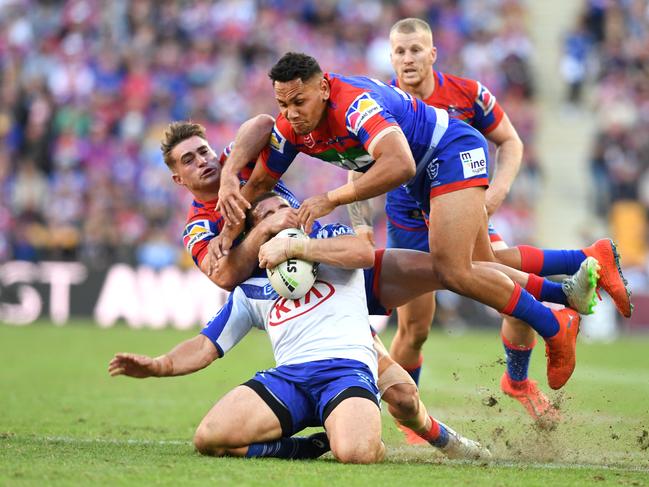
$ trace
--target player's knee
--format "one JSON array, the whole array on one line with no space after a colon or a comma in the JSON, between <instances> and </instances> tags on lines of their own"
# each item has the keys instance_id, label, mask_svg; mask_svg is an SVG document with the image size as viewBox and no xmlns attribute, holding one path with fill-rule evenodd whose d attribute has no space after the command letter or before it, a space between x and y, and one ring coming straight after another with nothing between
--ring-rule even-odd
<instances>
[{"instance_id":1,"label":"player's knee","mask_svg":"<svg viewBox=\"0 0 649 487\"><path fill-rule=\"evenodd\" d=\"M427 323L419 318L415 317L412 318L408 318L401 335L407 346L413 350L420 350L423 346L427 339L429 334L430 323Z\"/></svg>"},{"instance_id":2,"label":"player's knee","mask_svg":"<svg viewBox=\"0 0 649 487\"><path fill-rule=\"evenodd\" d=\"M209 425L201 423L194 434L193 442L195 449L200 453L204 455L217 456L221 456L225 455L226 451L223 439L216 429Z\"/></svg>"},{"instance_id":3,"label":"player's knee","mask_svg":"<svg viewBox=\"0 0 649 487\"><path fill-rule=\"evenodd\" d=\"M418 388L413 384L401 383L403 384L397 384L389 388L382 398L388 403L390 413L396 420L408 420L417 416L419 409L419 399Z\"/></svg>"},{"instance_id":4,"label":"player's knee","mask_svg":"<svg viewBox=\"0 0 649 487\"><path fill-rule=\"evenodd\" d=\"M347 441L336 444L332 444L332 453L336 459L342 463L351 464L369 464L378 462L382 460L384 453L384 447L379 437L368 441Z\"/></svg>"},{"instance_id":5,"label":"player's knee","mask_svg":"<svg viewBox=\"0 0 649 487\"><path fill-rule=\"evenodd\" d=\"M444 288L452 291L461 292L464 288L467 282L471 280L471 266L469 262L467 266L459 264L451 259L450 258L446 264L442 259L438 266L436 260L436 271L437 278Z\"/></svg>"}]
</instances>

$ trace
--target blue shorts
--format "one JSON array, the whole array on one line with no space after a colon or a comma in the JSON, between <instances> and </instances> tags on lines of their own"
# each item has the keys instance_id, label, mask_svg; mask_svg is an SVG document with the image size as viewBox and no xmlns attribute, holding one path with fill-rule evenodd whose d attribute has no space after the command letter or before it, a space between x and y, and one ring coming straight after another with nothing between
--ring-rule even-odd
<instances>
[{"instance_id":1,"label":"blue shorts","mask_svg":"<svg viewBox=\"0 0 649 487\"><path fill-rule=\"evenodd\" d=\"M396 225L389 219L387 221L387 239L386 248L396 248L416 250L429 252L429 235L428 228L418 229L412 229L412 230L401 228ZM490 220L488 226L488 231L490 242L496 242L503 241L503 238L498 233Z\"/></svg>"},{"instance_id":2,"label":"blue shorts","mask_svg":"<svg viewBox=\"0 0 649 487\"><path fill-rule=\"evenodd\" d=\"M269 406L277 416L282 427L282 436L291 436L309 426L323 426L329 414L345 399L352 397L361 397L369 399L379 406L380 397L376 382L369 368L363 362L347 359L329 359L300 364L286 365L258 372L253 378L244 384L254 390Z\"/></svg>"},{"instance_id":3,"label":"blue shorts","mask_svg":"<svg viewBox=\"0 0 649 487\"><path fill-rule=\"evenodd\" d=\"M430 199L444 194L471 187L484 186L489 186L488 175L489 170L487 142L483 135L474 128L463 122L451 119L449 129L441 139L432 158L418 162L415 177L406 184L408 192L427 214L430 209Z\"/></svg>"},{"instance_id":4,"label":"blue shorts","mask_svg":"<svg viewBox=\"0 0 649 487\"><path fill-rule=\"evenodd\" d=\"M387 239L386 248L395 248L417 250L427 252L429 252L429 244L428 240L429 234L427 227L409 230L409 229L400 228L389 219L387 221Z\"/></svg>"}]
</instances>

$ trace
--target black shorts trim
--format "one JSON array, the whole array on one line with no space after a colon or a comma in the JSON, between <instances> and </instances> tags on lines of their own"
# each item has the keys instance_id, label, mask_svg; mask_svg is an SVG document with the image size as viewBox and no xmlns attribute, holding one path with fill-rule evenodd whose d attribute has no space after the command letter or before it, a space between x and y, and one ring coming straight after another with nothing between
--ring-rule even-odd
<instances>
[{"instance_id":1,"label":"black shorts trim","mask_svg":"<svg viewBox=\"0 0 649 487\"><path fill-rule=\"evenodd\" d=\"M293 422L291 414L287 407L271 392L260 382L254 379L251 379L241 385L246 386L250 388L259 395L262 400L269 406L280 422L283 437L290 437L293 433Z\"/></svg>"},{"instance_id":2,"label":"black shorts trim","mask_svg":"<svg viewBox=\"0 0 649 487\"><path fill-rule=\"evenodd\" d=\"M353 397L358 397L367 399L373 402L378 407L380 407L376 395L362 387L356 386L352 386L342 391L329 401L325 407L323 413L322 421L323 427L325 421L334 409L344 400Z\"/></svg>"}]
</instances>

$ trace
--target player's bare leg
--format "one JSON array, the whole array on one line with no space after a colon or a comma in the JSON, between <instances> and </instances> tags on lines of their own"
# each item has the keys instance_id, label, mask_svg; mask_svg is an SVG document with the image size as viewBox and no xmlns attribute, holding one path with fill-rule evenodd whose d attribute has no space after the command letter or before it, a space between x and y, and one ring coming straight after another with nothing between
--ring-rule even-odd
<instances>
[{"instance_id":1,"label":"player's bare leg","mask_svg":"<svg viewBox=\"0 0 649 487\"><path fill-rule=\"evenodd\" d=\"M397 308L398 327L390 348L391 357L413 376L413 380L417 383L422 359L421 350L428 336L435 310L435 300L434 293L426 293Z\"/></svg>"},{"instance_id":2,"label":"player's bare leg","mask_svg":"<svg viewBox=\"0 0 649 487\"><path fill-rule=\"evenodd\" d=\"M419 397L418 388L408 373L388 355L387 351L378 337L375 337L374 347L378 354L379 374L378 386L383 399L388 405L388 410L399 426L407 428L413 432L423 443L427 442L438 449L446 456L450 458L462 458L467 459L490 458L490 452L478 443L462 436L446 425L436 420L428 414L425 406Z\"/></svg>"},{"instance_id":3,"label":"player's bare leg","mask_svg":"<svg viewBox=\"0 0 649 487\"><path fill-rule=\"evenodd\" d=\"M320 432L307 438L296 437L290 438L282 438L282 429L279 419L265 401L253 390L246 386L238 386L216 403L199 424L194 437L194 444L197 450L204 455L219 456L264 457L289 458L316 458L328 450L326 435Z\"/></svg>"},{"instance_id":4,"label":"player's bare leg","mask_svg":"<svg viewBox=\"0 0 649 487\"><path fill-rule=\"evenodd\" d=\"M506 356L506 369L500 381L501 391L520 402L529 414L539 426L549 429L554 427L559 418L557 412L547 397L538 387L536 381L528 378L529 363L532 351L536 343L536 333L527 323L510 316L503 316L501 328L501 337ZM491 260L495 258L494 252L508 248L504 241L491 242L488 246L482 238L476 245L473 259L480 260Z\"/></svg>"},{"instance_id":5,"label":"player's bare leg","mask_svg":"<svg viewBox=\"0 0 649 487\"><path fill-rule=\"evenodd\" d=\"M338 404L325 420L325 428L328 434L332 455L342 463L368 464L379 462L383 459L385 452L385 447L381 439L381 422L380 411L376 404L366 398L356 397L349 397Z\"/></svg>"},{"instance_id":6,"label":"player's bare leg","mask_svg":"<svg viewBox=\"0 0 649 487\"><path fill-rule=\"evenodd\" d=\"M580 319L579 314L568 308L557 311L547 308L503 273L485 266L477 266L472 263L475 247L485 240L489 246L486 213L484 209L484 188L474 187L436 196L430 200L430 214L435 216L430 221L430 234L429 243L431 255L439 280L449 289L488 305L501 312L527 322L545 339L548 358L548 381L551 387L557 389L563 386L571 376L575 366L575 348Z\"/></svg>"},{"instance_id":7,"label":"player's bare leg","mask_svg":"<svg viewBox=\"0 0 649 487\"><path fill-rule=\"evenodd\" d=\"M246 386L238 386L228 393L213 406L198 426L194 438L194 445L199 452L206 455L221 456L225 455L244 456L250 443L269 441L282 437L282 431L280 422L275 414L256 392Z\"/></svg>"},{"instance_id":8,"label":"player's bare leg","mask_svg":"<svg viewBox=\"0 0 649 487\"><path fill-rule=\"evenodd\" d=\"M601 278L598 285L611 296L619 313L625 317L630 317L633 311L633 306L630 299L631 293L619 263L620 257L615 244L611 239L605 238L597 241L590 246L582 249L564 250L555 250L541 249L524 245L499 250L494 253L498 261L508 266L542 276L575 273L586 258L591 257L595 258L601 267Z\"/></svg>"},{"instance_id":9,"label":"player's bare leg","mask_svg":"<svg viewBox=\"0 0 649 487\"><path fill-rule=\"evenodd\" d=\"M426 293L401 306L397 309L398 327L390 348L390 355L412 378L418 386L423 361L422 348L428 336L435 309L435 298L434 293ZM424 444L426 441L409 428L399 425L406 438L408 444Z\"/></svg>"},{"instance_id":10,"label":"player's bare leg","mask_svg":"<svg viewBox=\"0 0 649 487\"><path fill-rule=\"evenodd\" d=\"M414 250L393 248L376 251L375 267L380 267L378 274L378 297L381 304L388 309L392 309L400 307L425 293L445 289L438 276L436 264L431 262L430 254ZM473 266L490 268L501 272L523 288L530 290L530 280L535 280L537 288L545 290L541 292L533 291L538 299L555 303L567 305L583 314L591 314L596 282L592 285L588 283L572 287L571 291L567 294L564 284L566 280L562 283L555 283L503 265L496 262L473 262ZM569 279L578 277L579 273Z\"/></svg>"}]
</instances>

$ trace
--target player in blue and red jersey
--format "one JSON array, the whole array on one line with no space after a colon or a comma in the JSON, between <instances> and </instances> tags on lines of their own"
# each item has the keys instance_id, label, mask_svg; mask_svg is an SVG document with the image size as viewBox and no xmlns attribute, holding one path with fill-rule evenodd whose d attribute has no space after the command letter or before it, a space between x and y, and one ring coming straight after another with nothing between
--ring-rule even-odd
<instances>
[{"instance_id":1,"label":"player in blue and red jersey","mask_svg":"<svg viewBox=\"0 0 649 487\"><path fill-rule=\"evenodd\" d=\"M309 198L300 206L299 217L308 230L315 219L329 213L337 206L376 196L405 183L408 192L431 217L429 245L436 272L444 287L493 307L503 313L527 322L545 339L548 353L548 383L555 389L563 386L574 370L576 337L580 319L578 314L570 309L556 310L549 309L505 275L495 269L473 265L473 260L496 261L489 241L485 205L488 170L486 140L479 132L464 122L449 117L448 112L427 105L401 90L372 79L323 73L315 59L300 53L286 53L269 72L281 112L276 122L269 145L242 192L226 164L219 194L219 207L232 222L241 219L248 200L271 187L288 168L299 151L344 168L364 173L357 180L324 194ZM616 254L611 242L607 240L588 249L569 251L547 251L516 248L505 256L514 264L567 273L573 273L591 253L603 265L603 287L610 293L625 315L630 314L630 303L625 285L616 265ZM236 156L237 145L229 160L236 169L243 158L249 158L244 149Z\"/></svg>"},{"instance_id":2,"label":"player in blue and red jersey","mask_svg":"<svg viewBox=\"0 0 649 487\"><path fill-rule=\"evenodd\" d=\"M472 125L497 147L494 176L485 194L487 213L491 216L499 207L509 192L522 160L523 144L508 117L491 92L480 82L433 70L437 55L430 26L424 20L409 18L396 22L390 30L391 60L396 76L391 83L430 105L447 110L450 116ZM531 352L536 342L535 333L524 323L506 316L503 321L501 335L507 358L507 368L500 382L502 391L517 399L540 425L554 423L547 416L554 412L549 400L538 388L536 382L527 378ZM417 383L423 362L422 347L428 335L435 309L435 296L425 295L398 309L398 329L390 349L391 356L410 373ZM387 193L386 204L388 238L387 247L428 251L428 228L416 202L411 198L402 186ZM489 224L489 236L494 249L508 248L506 244ZM363 212L361 208L353 209L354 205L370 204L368 202L356 202L348 206L351 215ZM410 443L420 440L406 432Z\"/></svg>"},{"instance_id":3,"label":"player in blue and red jersey","mask_svg":"<svg viewBox=\"0 0 649 487\"><path fill-rule=\"evenodd\" d=\"M189 122L175 122L169 125L161 147L165 162L172 172L172 178L175 183L187 188L194 197L189 211L185 228L182 236L184 245L195 263L211 280L224 289L230 290L258 271L257 262L257 254L261 245L282 229L296 226L298 222L294 214L282 214L266 220L247 235L245 239L237 239L232 250L219 264L213 254L208 251L211 245L218 243L216 237L223 232L225 221L216 207L222 167L230 152L233 144L241 144L259 152L266 143L266 139L261 139L255 135L259 128L274 123L271 116L260 116L245 123L240 130L234 143L229 145L219 157L207 142L204 128L201 125ZM299 207L299 203L295 197L279 180L274 190L281 195L295 208ZM249 164L241 169L237 176L243 183L249 176L255 164Z\"/></svg>"}]
</instances>

